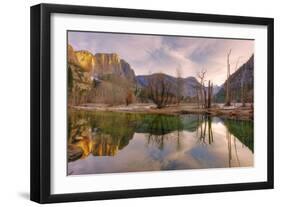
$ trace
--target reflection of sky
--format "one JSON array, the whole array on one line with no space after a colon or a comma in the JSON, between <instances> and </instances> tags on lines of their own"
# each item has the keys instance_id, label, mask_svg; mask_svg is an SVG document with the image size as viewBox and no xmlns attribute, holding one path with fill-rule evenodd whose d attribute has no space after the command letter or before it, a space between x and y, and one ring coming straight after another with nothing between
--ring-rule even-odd
<instances>
[{"instance_id":1,"label":"reflection of sky","mask_svg":"<svg viewBox=\"0 0 281 207\"><path fill-rule=\"evenodd\" d=\"M241 57L238 66L246 62L254 52L254 41L250 40L203 38L181 37L167 36L136 35L105 33L83 32L68 32L68 42L73 46L74 50L87 50L93 53L117 53L132 66L137 75L159 72L163 72L171 75L176 76L176 69L180 67L183 77L194 76L203 68L207 71L207 78L217 84L223 84L226 74L226 56L228 51L232 49L230 61L231 65L231 74L235 69L237 60Z\"/></svg>"},{"instance_id":2,"label":"reflection of sky","mask_svg":"<svg viewBox=\"0 0 281 207\"><path fill-rule=\"evenodd\" d=\"M227 129L220 120L212 124L212 128L214 137L214 141L210 144L208 144L208 136L206 136L206 144L198 140L198 132L181 131L179 139L177 131L164 136L165 139L163 149L159 149L159 145L152 143L148 144L147 142L148 134L135 133L133 138L128 145L121 150L114 156L101 156L95 157L91 155L85 159L75 161L68 164L70 174L90 174L95 173L118 172L143 171L161 170L182 169L218 168L223 167L229 167L230 162L231 167L248 166L253 166L253 155L251 151L232 135L231 134L228 140L226 135Z\"/></svg>"}]
</instances>

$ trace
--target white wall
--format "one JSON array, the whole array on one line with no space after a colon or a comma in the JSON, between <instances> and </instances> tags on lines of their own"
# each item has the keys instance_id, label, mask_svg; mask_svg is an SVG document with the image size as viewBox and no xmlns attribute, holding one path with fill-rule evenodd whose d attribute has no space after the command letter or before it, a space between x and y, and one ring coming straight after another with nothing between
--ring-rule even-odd
<instances>
[{"instance_id":1,"label":"white wall","mask_svg":"<svg viewBox=\"0 0 281 207\"><path fill-rule=\"evenodd\" d=\"M101 0L93 1L88 0L52 1L37 1L33 0L28 2L24 1L1 1L1 10L0 55L1 59L0 70L0 126L1 131L0 136L1 145L0 150L0 206L35 206L36 204L28 200L29 192L29 94L29 7L40 2L76 4L100 6L121 7L144 9L166 10L207 13L212 13L236 15L254 16L275 17L275 55L275 105L277 106L275 110L275 176L275 190L221 193L198 195L186 195L180 196L128 199L109 201L55 204L54 206L90 206L94 205L99 206L149 206L153 205L164 206L171 206L178 204L193 206L237 206L264 205L280 203L281 199L281 185L280 174L281 164L280 160L281 151L278 150L281 143L280 138L280 109L277 105L281 105L280 95L281 85L280 76L281 60L277 58L281 56L281 46L280 42L281 32L281 18L280 7L277 1L253 1L237 0L233 1L217 0L198 0L182 1L178 0L168 1L161 1L143 0L139 1L125 0L109 0L105 1Z\"/></svg>"}]
</instances>

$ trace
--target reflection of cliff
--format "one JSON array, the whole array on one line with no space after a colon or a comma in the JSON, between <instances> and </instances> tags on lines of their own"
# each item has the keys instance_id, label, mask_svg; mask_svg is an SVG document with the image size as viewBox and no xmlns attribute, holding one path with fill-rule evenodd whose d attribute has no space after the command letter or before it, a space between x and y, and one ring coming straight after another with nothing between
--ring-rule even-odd
<instances>
[{"instance_id":1,"label":"reflection of cliff","mask_svg":"<svg viewBox=\"0 0 281 207\"><path fill-rule=\"evenodd\" d=\"M114 156L118 151L122 149L129 144L129 142L133 137L135 131L137 115L128 114L122 113L95 113L91 118L91 125L95 132L94 144L93 153L94 156Z\"/></svg>"},{"instance_id":2,"label":"reflection of cliff","mask_svg":"<svg viewBox=\"0 0 281 207\"><path fill-rule=\"evenodd\" d=\"M88 117L83 116L83 114L72 114L68 116L68 160L71 161L82 158L86 157L91 153L92 149L92 137L91 128Z\"/></svg>"},{"instance_id":3,"label":"reflection of cliff","mask_svg":"<svg viewBox=\"0 0 281 207\"><path fill-rule=\"evenodd\" d=\"M114 143L114 139L109 135L99 135L94 139L93 144L92 154L95 156L114 156L117 152L119 149L119 143Z\"/></svg>"},{"instance_id":4,"label":"reflection of cliff","mask_svg":"<svg viewBox=\"0 0 281 207\"><path fill-rule=\"evenodd\" d=\"M88 156L92 151L92 139L88 137L80 137L80 139L75 141L76 142L70 143L68 145L68 159L69 161L73 161L78 159L82 159Z\"/></svg>"},{"instance_id":5,"label":"reflection of cliff","mask_svg":"<svg viewBox=\"0 0 281 207\"><path fill-rule=\"evenodd\" d=\"M224 121L225 125L231 134L232 134L237 138L253 152L254 152L254 143L253 126L253 122L251 121L232 120L231 120L226 120Z\"/></svg>"},{"instance_id":6,"label":"reflection of cliff","mask_svg":"<svg viewBox=\"0 0 281 207\"><path fill-rule=\"evenodd\" d=\"M179 143L180 132L184 130L192 132L198 128L202 122L202 119L197 116L189 115L183 117L181 116L174 116L146 114L113 113L111 112L96 112L92 113L88 112L69 111L68 122L68 160L71 161L78 159L83 159L91 154L94 156L114 156L120 150L127 146L132 138L135 132L148 134L148 144L157 144L160 148L164 146L164 139L170 138L170 134L173 133L177 134L178 141Z\"/></svg>"},{"instance_id":7,"label":"reflection of cliff","mask_svg":"<svg viewBox=\"0 0 281 207\"><path fill-rule=\"evenodd\" d=\"M134 120L136 116L123 113L95 113L91 118L92 127L95 132L94 144L93 153L91 153L95 156L114 156L118 151L122 149L129 144L129 142L133 137L135 131L135 127Z\"/></svg>"},{"instance_id":8,"label":"reflection of cliff","mask_svg":"<svg viewBox=\"0 0 281 207\"><path fill-rule=\"evenodd\" d=\"M111 116L107 114L101 114L92 116L88 113L82 112L70 112L68 119L68 160L71 161L84 158L91 154L95 156L113 156L120 150L128 144L130 139L132 139L134 133L134 129L130 128L123 128L128 125L130 120L125 116L119 116L117 119L115 115Z\"/></svg>"}]
</instances>

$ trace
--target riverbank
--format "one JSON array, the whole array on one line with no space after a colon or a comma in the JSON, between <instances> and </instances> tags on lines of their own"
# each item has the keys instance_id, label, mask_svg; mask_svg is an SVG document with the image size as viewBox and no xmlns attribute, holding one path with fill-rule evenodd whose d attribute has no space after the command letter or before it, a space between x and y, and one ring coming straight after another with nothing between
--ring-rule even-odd
<instances>
[{"instance_id":1,"label":"riverbank","mask_svg":"<svg viewBox=\"0 0 281 207\"><path fill-rule=\"evenodd\" d=\"M202 108L198 108L197 104L191 104L170 105L160 109L156 108L155 105L148 103L138 103L136 104L132 104L128 106L124 105L114 106L109 106L105 104L84 104L80 106L71 106L69 107L76 110L99 111L119 112L134 113L141 113L156 114L169 115L192 114L207 114L213 116L219 116L225 118L245 120L253 120L253 108L249 103L244 107L241 106L241 104L237 104L227 107L226 107L221 104L214 105L212 108L206 109Z\"/></svg>"}]
</instances>

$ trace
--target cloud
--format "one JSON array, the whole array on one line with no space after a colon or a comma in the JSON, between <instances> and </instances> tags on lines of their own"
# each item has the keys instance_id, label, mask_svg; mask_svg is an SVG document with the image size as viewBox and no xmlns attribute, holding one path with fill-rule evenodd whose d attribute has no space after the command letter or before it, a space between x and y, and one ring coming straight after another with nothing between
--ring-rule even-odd
<instances>
[{"instance_id":1,"label":"cloud","mask_svg":"<svg viewBox=\"0 0 281 207\"><path fill-rule=\"evenodd\" d=\"M232 51L230 59L231 67L231 71L234 72L237 61L239 57L238 66L242 65L254 52L254 40L224 39L209 38L195 37L187 37L165 36L112 33L88 32L68 32L68 42L73 46L75 50L87 50L93 53L117 53L120 57L128 62L134 69L137 75L159 72L163 72L175 76L177 68L181 68L183 77L196 76L201 69L207 70L207 78L211 80L216 84L222 84L226 76L226 58L227 52L231 49Z\"/></svg>"}]
</instances>

